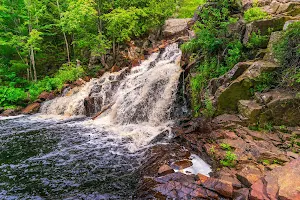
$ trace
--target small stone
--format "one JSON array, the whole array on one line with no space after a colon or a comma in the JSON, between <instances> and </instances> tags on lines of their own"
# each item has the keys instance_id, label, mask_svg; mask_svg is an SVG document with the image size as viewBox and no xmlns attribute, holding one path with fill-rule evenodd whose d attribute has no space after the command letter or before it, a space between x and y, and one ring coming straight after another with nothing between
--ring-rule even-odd
<instances>
[{"instance_id":1,"label":"small stone","mask_svg":"<svg viewBox=\"0 0 300 200\"><path fill-rule=\"evenodd\" d=\"M171 166L176 169L178 170L182 170L186 168L191 167L193 165L192 161L188 160L180 160L182 161L177 161L172 164Z\"/></svg>"},{"instance_id":2,"label":"small stone","mask_svg":"<svg viewBox=\"0 0 300 200\"><path fill-rule=\"evenodd\" d=\"M175 169L173 169L168 165L165 164L163 165L159 168L158 173L161 177L162 176L176 172L173 170Z\"/></svg>"}]
</instances>

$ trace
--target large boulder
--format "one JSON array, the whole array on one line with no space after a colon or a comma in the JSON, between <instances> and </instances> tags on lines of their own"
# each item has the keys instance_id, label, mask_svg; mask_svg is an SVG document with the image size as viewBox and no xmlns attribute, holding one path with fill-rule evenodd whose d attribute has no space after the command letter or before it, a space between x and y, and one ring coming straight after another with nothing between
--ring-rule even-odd
<instances>
[{"instance_id":1,"label":"large boulder","mask_svg":"<svg viewBox=\"0 0 300 200\"><path fill-rule=\"evenodd\" d=\"M191 20L192 19L189 18L185 19L170 19L166 20L163 30L163 36L169 38L167 37L179 36L186 33L188 34L187 30L188 24Z\"/></svg>"},{"instance_id":2,"label":"large boulder","mask_svg":"<svg viewBox=\"0 0 300 200\"><path fill-rule=\"evenodd\" d=\"M250 196L251 200L271 199L288 200L295 200L300 199L300 159L297 159L284 166L276 168L270 172L263 178L254 183L251 188L252 190Z\"/></svg>"},{"instance_id":3,"label":"large boulder","mask_svg":"<svg viewBox=\"0 0 300 200\"><path fill-rule=\"evenodd\" d=\"M236 112L238 109L238 100L249 100L252 95L250 88L254 86L258 77L264 72L270 72L275 70L280 66L275 63L261 60L253 63L244 73L234 80L227 86L226 84L219 87L216 92L215 95L216 100L217 112L219 114Z\"/></svg>"},{"instance_id":4,"label":"large boulder","mask_svg":"<svg viewBox=\"0 0 300 200\"><path fill-rule=\"evenodd\" d=\"M261 35L267 35L271 34L270 31L270 30L275 31L279 31L283 30L283 29L285 22L291 19L290 17L281 16L279 17L275 17L270 19L266 19L254 21L246 25L246 29L243 40L243 43L246 44L248 43L250 39L253 32L260 32Z\"/></svg>"},{"instance_id":5,"label":"large boulder","mask_svg":"<svg viewBox=\"0 0 300 200\"><path fill-rule=\"evenodd\" d=\"M300 98L297 94L290 92L279 90L274 90L269 92L261 94L261 99L269 99L267 100L271 102L265 102L267 103L264 110L263 111L260 116L259 119L260 124L265 124L271 121L273 125L278 125L278 126L282 125L291 126L299 126L300 124Z\"/></svg>"},{"instance_id":6,"label":"large boulder","mask_svg":"<svg viewBox=\"0 0 300 200\"><path fill-rule=\"evenodd\" d=\"M244 117L248 118L249 122L252 123L258 122L257 121L257 119L261 112L263 108L262 106L255 101L253 100L240 100L238 104L239 113L241 113Z\"/></svg>"}]
</instances>

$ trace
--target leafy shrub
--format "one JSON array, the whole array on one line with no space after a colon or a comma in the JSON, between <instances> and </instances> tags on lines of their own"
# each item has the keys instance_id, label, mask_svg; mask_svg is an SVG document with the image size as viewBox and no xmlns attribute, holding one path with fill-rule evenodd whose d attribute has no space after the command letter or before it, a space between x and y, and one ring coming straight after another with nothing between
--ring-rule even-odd
<instances>
[{"instance_id":1,"label":"leafy shrub","mask_svg":"<svg viewBox=\"0 0 300 200\"><path fill-rule=\"evenodd\" d=\"M261 48L267 45L267 44L269 40L269 36L267 35L262 36L259 30L257 33L255 32L252 33L247 44L246 45L247 48L253 49L257 48Z\"/></svg>"},{"instance_id":2,"label":"leafy shrub","mask_svg":"<svg viewBox=\"0 0 300 200\"><path fill-rule=\"evenodd\" d=\"M282 73L283 80L282 81L283 85L291 87L296 88L296 89L300 87L300 22L296 22L294 23L289 25L283 36L280 41L276 44L274 46L274 50L275 56L280 62L284 69Z\"/></svg>"},{"instance_id":3,"label":"leafy shrub","mask_svg":"<svg viewBox=\"0 0 300 200\"><path fill-rule=\"evenodd\" d=\"M12 87L1 86L0 89L0 107L9 108L14 107L14 105L19 105L23 103L27 98L28 95L27 94L24 90L20 88L16 88Z\"/></svg>"},{"instance_id":4,"label":"leafy shrub","mask_svg":"<svg viewBox=\"0 0 300 200\"><path fill-rule=\"evenodd\" d=\"M204 114L212 115L212 105L208 102L204 102L204 105L201 105L200 97L204 92L205 87L207 87L209 80L212 78L218 77L224 74L234 66L241 59L243 46L235 35L228 36L228 26L237 20L230 17L230 16L234 9L235 5L233 1L229 0L222 1L220 0L214 0L212 5L202 10L199 14L199 21L193 26L197 37L181 46L182 51L185 53L194 55L195 54L199 55L200 63L193 71L193 75L190 79L190 86L192 97L192 106L194 111L194 115L198 117L201 106L207 107L205 110Z\"/></svg>"},{"instance_id":5,"label":"leafy shrub","mask_svg":"<svg viewBox=\"0 0 300 200\"><path fill-rule=\"evenodd\" d=\"M29 91L31 99L32 100L36 99L40 93L41 94L44 91L49 91L57 89L61 90L65 82L71 82L76 80L82 76L83 76L84 72L83 68L81 67L77 67L73 65L63 65L55 75L51 78L46 76L46 77L38 82L33 84L29 87Z\"/></svg>"},{"instance_id":6,"label":"leafy shrub","mask_svg":"<svg viewBox=\"0 0 300 200\"><path fill-rule=\"evenodd\" d=\"M221 149L229 151L231 151L231 146L229 144L225 143L221 143L220 145Z\"/></svg>"},{"instance_id":7,"label":"leafy shrub","mask_svg":"<svg viewBox=\"0 0 300 200\"><path fill-rule=\"evenodd\" d=\"M189 18L193 17L194 13L198 6L199 6L204 3L205 3L205 0L182 0L179 4L178 16L176 17L181 18Z\"/></svg>"},{"instance_id":8,"label":"leafy shrub","mask_svg":"<svg viewBox=\"0 0 300 200\"><path fill-rule=\"evenodd\" d=\"M248 9L244 14L244 18L247 22L251 22L257 20L265 19L270 17L268 13L265 11L264 11L259 7L255 7Z\"/></svg>"},{"instance_id":9,"label":"leafy shrub","mask_svg":"<svg viewBox=\"0 0 300 200\"><path fill-rule=\"evenodd\" d=\"M205 108L202 112L202 113L205 117L210 118L214 116L216 110L215 109L212 101L207 97L206 98L204 104L205 104Z\"/></svg>"},{"instance_id":10,"label":"leafy shrub","mask_svg":"<svg viewBox=\"0 0 300 200\"><path fill-rule=\"evenodd\" d=\"M268 90L274 87L278 84L277 81L277 73L275 72L263 72L259 77L255 79L256 83L254 87L254 91L252 92L263 92Z\"/></svg>"},{"instance_id":11,"label":"leafy shrub","mask_svg":"<svg viewBox=\"0 0 300 200\"><path fill-rule=\"evenodd\" d=\"M236 163L237 158L236 154L232 153L234 152L228 151L227 150L226 155L224 159L220 161L221 165L222 165L226 167L234 167Z\"/></svg>"}]
</instances>

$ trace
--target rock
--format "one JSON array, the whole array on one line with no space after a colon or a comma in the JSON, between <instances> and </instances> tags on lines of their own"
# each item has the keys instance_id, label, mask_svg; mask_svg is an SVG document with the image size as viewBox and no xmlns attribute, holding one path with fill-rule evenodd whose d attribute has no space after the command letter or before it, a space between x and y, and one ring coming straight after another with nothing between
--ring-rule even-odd
<instances>
[{"instance_id":1,"label":"rock","mask_svg":"<svg viewBox=\"0 0 300 200\"><path fill-rule=\"evenodd\" d=\"M277 125L279 126L283 125L288 126L299 126L300 124L300 98L298 98L296 94L290 92L279 90L275 90L262 94L266 96L272 96L269 98L273 99L268 103L267 103L266 107L262 112L259 118L259 122L262 124L266 124L267 123L272 122L273 125Z\"/></svg>"},{"instance_id":2,"label":"rock","mask_svg":"<svg viewBox=\"0 0 300 200\"><path fill-rule=\"evenodd\" d=\"M277 14L281 14L284 13L284 15L291 16L295 16L299 14L300 12L300 2L286 2L288 3L280 4L280 5L276 11L275 13Z\"/></svg>"},{"instance_id":3,"label":"rock","mask_svg":"<svg viewBox=\"0 0 300 200\"><path fill-rule=\"evenodd\" d=\"M251 188L252 190L250 194L250 200L267 199L276 199L295 200L300 199L300 157L299 159L294 160L286 165L285 166L276 168L270 172L263 178L254 183Z\"/></svg>"},{"instance_id":4,"label":"rock","mask_svg":"<svg viewBox=\"0 0 300 200\"><path fill-rule=\"evenodd\" d=\"M266 55L264 56L264 60L267 60L273 62L278 62L277 59L275 59L273 48L274 44L277 44L280 40L283 35L283 32L282 31L278 31L276 32L272 32L270 38L267 49Z\"/></svg>"},{"instance_id":5,"label":"rock","mask_svg":"<svg viewBox=\"0 0 300 200\"><path fill-rule=\"evenodd\" d=\"M173 169L168 165L164 164L166 165L163 165L159 168L158 173L161 177L162 176L176 172L173 170L175 169Z\"/></svg>"},{"instance_id":6,"label":"rock","mask_svg":"<svg viewBox=\"0 0 300 200\"><path fill-rule=\"evenodd\" d=\"M119 67L115 65L111 68L110 72L112 73L119 72L121 70L120 67Z\"/></svg>"},{"instance_id":7,"label":"rock","mask_svg":"<svg viewBox=\"0 0 300 200\"><path fill-rule=\"evenodd\" d=\"M179 170L183 170L184 169L192 166L193 165L192 161L188 160L179 160L181 161L177 161L173 163L172 162L172 166L171 164L172 168Z\"/></svg>"},{"instance_id":8,"label":"rock","mask_svg":"<svg viewBox=\"0 0 300 200\"><path fill-rule=\"evenodd\" d=\"M38 100L39 99L43 101L47 100L50 95L50 93L48 92L43 92L38 96Z\"/></svg>"},{"instance_id":9,"label":"rock","mask_svg":"<svg viewBox=\"0 0 300 200\"><path fill-rule=\"evenodd\" d=\"M209 178L203 181L203 179L200 179L201 183L201 185L205 188L218 193L225 197L232 198L233 194L233 187L232 183L225 181L217 179L211 178Z\"/></svg>"},{"instance_id":10,"label":"rock","mask_svg":"<svg viewBox=\"0 0 300 200\"><path fill-rule=\"evenodd\" d=\"M246 25L246 29L243 40L243 44L247 45L246 44L248 43L251 36L253 32L257 32L259 31L261 35L268 35L270 34L269 30L272 29L273 33L275 31L282 31L284 26L285 22L289 20L291 18L285 17L275 17L271 19L266 19L254 21Z\"/></svg>"},{"instance_id":11,"label":"rock","mask_svg":"<svg viewBox=\"0 0 300 200\"><path fill-rule=\"evenodd\" d=\"M257 181L263 176L263 174L259 168L254 165L246 165L243 169L239 171L236 175L239 181L246 186L249 187Z\"/></svg>"},{"instance_id":12,"label":"rock","mask_svg":"<svg viewBox=\"0 0 300 200\"><path fill-rule=\"evenodd\" d=\"M233 198L235 200L248 200L249 194L250 192L248 188L242 188L238 190L236 190L234 191Z\"/></svg>"},{"instance_id":13,"label":"rock","mask_svg":"<svg viewBox=\"0 0 300 200\"><path fill-rule=\"evenodd\" d=\"M300 20L291 20L287 21L284 25L283 30L287 30L288 26L296 22L299 22Z\"/></svg>"},{"instance_id":14,"label":"rock","mask_svg":"<svg viewBox=\"0 0 300 200\"><path fill-rule=\"evenodd\" d=\"M163 32L162 32L165 37L171 37L180 35L186 32L187 32L188 35L187 28L188 24L191 19L170 19L166 20L163 30Z\"/></svg>"},{"instance_id":15,"label":"rock","mask_svg":"<svg viewBox=\"0 0 300 200\"><path fill-rule=\"evenodd\" d=\"M253 63L254 62L240 62L234 66L231 70L224 75L218 78L215 78L210 81L208 85L207 90L211 96L214 95L219 87L222 86L226 87L231 81L237 78L243 74Z\"/></svg>"},{"instance_id":16,"label":"rock","mask_svg":"<svg viewBox=\"0 0 300 200\"><path fill-rule=\"evenodd\" d=\"M2 107L0 107L0 115L4 110L4 108Z\"/></svg>"},{"instance_id":17,"label":"rock","mask_svg":"<svg viewBox=\"0 0 300 200\"><path fill-rule=\"evenodd\" d=\"M81 86L85 84L86 82L82 79L80 78L74 82L74 85L79 86Z\"/></svg>"},{"instance_id":18,"label":"rock","mask_svg":"<svg viewBox=\"0 0 300 200\"><path fill-rule=\"evenodd\" d=\"M219 87L215 95L217 107L217 114L230 113L238 111L238 100L249 100L252 95L249 89L254 86L256 81L254 80L262 74L260 73L273 71L280 66L271 62L261 60L253 63L243 74L233 81L226 87L226 85Z\"/></svg>"},{"instance_id":19,"label":"rock","mask_svg":"<svg viewBox=\"0 0 300 200\"><path fill-rule=\"evenodd\" d=\"M41 103L33 103L29 105L20 112L23 114L30 114L38 112L41 105L39 104Z\"/></svg>"},{"instance_id":20,"label":"rock","mask_svg":"<svg viewBox=\"0 0 300 200\"><path fill-rule=\"evenodd\" d=\"M0 116L9 117L7 116L12 116L16 115L16 111L13 109L8 109L4 111L3 111Z\"/></svg>"},{"instance_id":21,"label":"rock","mask_svg":"<svg viewBox=\"0 0 300 200\"><path fill-rule=\"evenodd\" d=\"M240 100L238 104L238 109L240 114L241 113L244 117L248 118L248 119L250 123L254 123L257 122L257 118L260 114L263 108L263 107L254 101L252 100Z\"/></svg>"}]
</instances>

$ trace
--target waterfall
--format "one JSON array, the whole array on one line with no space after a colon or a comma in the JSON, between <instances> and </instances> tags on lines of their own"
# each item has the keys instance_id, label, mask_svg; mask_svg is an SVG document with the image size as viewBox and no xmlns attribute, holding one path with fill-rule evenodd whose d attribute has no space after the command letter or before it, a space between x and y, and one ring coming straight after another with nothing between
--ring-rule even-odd
<instances>
[{"instance_id":1,"label":"waterfall","mask_svg":"<svg viewBox=\"0 0 300 200\"><path fill-rule=\"evenodd\" d=\"M128 148L134 151L146 145L160 133L170 131L171 117L170 117L176 98L178 84L182 70L180 66L181 52L177 44L171 44L165 48L162 52L152 54L148 59L142 62L140 66L135 67L130 70L126 68L116 73L107 73L97 79L93 79L78 90L74 91L72 95L66 95L44 103L40 110L42 114L53 115L69 115L67 116L82 115L92 116L100 111L105 110L97 120L93 121L91 120L87 122L88 126L95 126L95 128L103 129L111 133L117 133L123 137L130 138L128 144Z\"/></svg>"},{"instance_id":2,"label":"waterfall","mask_svg":"<svg viewBox=\"0 0 300 200\"><path fill-rule=\"evenodd\" d=\"M105 107L111 105L109 112L112 122L124 124L147 122L158 124L169 119L170 111L174 101L177 90L178 81L181 73L180 64L181 53L177 44L173 44L165 48L163 53L154 53L145 61L140 66L133 68L129 73L127 68L115 73L106 73L101 78L93 79L73 94L69 96L66 95L44 103L41 109L41 113L45 114L64 115L91 115L95 114Z\"/></svg>"}]
</instances>

